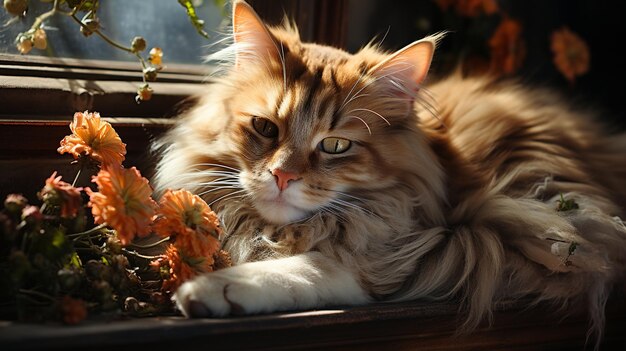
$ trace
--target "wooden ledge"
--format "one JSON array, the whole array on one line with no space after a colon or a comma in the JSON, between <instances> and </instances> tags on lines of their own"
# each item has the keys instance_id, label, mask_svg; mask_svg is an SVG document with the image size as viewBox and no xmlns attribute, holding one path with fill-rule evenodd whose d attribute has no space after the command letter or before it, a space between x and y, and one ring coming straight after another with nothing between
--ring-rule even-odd
<instances>
[{"instance_id":1,"label":"wooden ledge","mask_svg":"<svg viewBox=\"0 0 626 351\"><path fill-rule=\"evenodd\" d=\"M472 334L454 337L455 327L458 323L457 307L449 304L417 302L401 303L266 315L226 318L188 320L181 317L158 317L117 321L92 321L76 326L22 324L11 322L0 322L0 344L3 350L61 349L118 350L148 348L152 351L203 347L207 350L332 349L378 350L382 349L415 350L584 350L588 323L584 315L573 315L565 319L547 314L545 305L527 310L522 302L501 305L495 313L492 326L481 326ZM611 350L623 350L626 345L624 307L622 303L609 305L606 331L602 349Z\"/></svg>"}]
</instances>

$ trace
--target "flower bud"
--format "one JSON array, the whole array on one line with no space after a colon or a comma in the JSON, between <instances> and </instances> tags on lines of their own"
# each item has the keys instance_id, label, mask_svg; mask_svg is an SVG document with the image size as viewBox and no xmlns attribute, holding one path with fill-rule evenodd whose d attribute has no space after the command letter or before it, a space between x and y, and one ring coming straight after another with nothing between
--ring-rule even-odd
<instances>
[{"instance_id":1,"label":"flower bud","mask_svg":"<svg viewBox=\"0 0 626 351\"><path fill-rule=\"evenodd\" d=\"M8 13L14 16L20 16L24 14L28 7L28 3L27 0L4 0L4 7Z\"/></svg>"},{"instance_id":2,"label":"flower bud","mask_svg":"<svg viewBox=\"0 0 626 351\"><path fill-rule=\"evenodd\" d=\"M153 90L148 84L144 84L144 85L140 87L137 91L136 101L139 103L142 101L146 101L150 100L152 96Z\"/></svg>"},{"instance_id":3,"label":"flower bud","mask_svg":"<svg viewBox=\"0 0 626 351\"><path fill-rule=\"evenodd\" d=\"M22 36L18 41L18 42L16 46L18 50L21 54L28 54L32 49L34 44L31 38L27 36Z\"/></svg>"},{"instance_id":4,"label":"flower bud","mask_svg":"<svg viewBox=\"0 0 626 351\"><path fill-rule=\"evenodd\" d=\"M131 43L131 48L132 52L136 53L145 50L147 45L146 41L143 37L137 36L138 37L134 37Z\"/></svg>"},{"instance_id":5,"label":"flower bud","mask_svg":"<svg viewBox=\"0 0 626 351\"><path fill-rule=\"evenodd\" d=\"M158 72L157 68L153 67L148 67L143 70L143 72L144 76L147 81L152 82L156 81L158 73Z\"/></svg>"},{"instance_id":6,"label":"flower bud","mask_svg":"<svg viewBox=\"0 0 626 351\"><path fill-rule=\"evenodd\" d=\"M40 50L43 50L47 48L47 36L45 31L41 28L40 28L35 31L33 38L34 47Z\"/></svg>"},{"instance_id":7,"label":"flower bud","mask_svg":"<svg viewBox=\"0 0 626 351\"><path fill-rule=\"evenodd\" d=\"M4 206L5 210L12 214L21 214L21 211L25 208L28 203L27 199L23 195L19 194L9 194L6 198L4 202Z\"/></svg>"},{"instance_id":8,"label":"flower bud","mask_svg":"<svg viewBox=\"0 0 626 351\"><path fill-rule=\"evenodd\" d=\"M94 31L98 30L100 26L100 21L96 18L87 18L82 20L83 26L80 27L80 32L86 37L92 35Z\"/></svg>"},{"instance_id":9,"label":"flower bud","mask_svg":"<svg viewBox=\"0 0 626 351\"><path fill-rule=\"evenodd\" d=\"M29 205L24 208L22 212L22 220L27 223L26 224L30 225L34 225L38 224L43 220L43 216L39 208L35 206Z\"/></svg>"},{"instance_id":10,"label":"flower bud","mask_svg":"<svg viewBox=\"0 0 626 351\"><path fill-rule=\"evenodd\" d=\"M116 237L118 236L109 236L106 242L106 246L111 253L116 254L120 254L122 250L122 246L121 241Z\"/></svg>"}]
</instances>

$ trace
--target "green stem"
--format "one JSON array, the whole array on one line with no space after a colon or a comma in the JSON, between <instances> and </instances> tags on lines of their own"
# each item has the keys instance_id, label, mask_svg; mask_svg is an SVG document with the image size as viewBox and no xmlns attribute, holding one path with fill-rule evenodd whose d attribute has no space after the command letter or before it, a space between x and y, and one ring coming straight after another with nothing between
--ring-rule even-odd
<instances>
[{"instance_id":1,"label":"green stem","mask_svg":"<svg viewBox=\"0 0 626 351\"><path fill-rule=\"evenodd\" d=\"M70 17L82 27L96 34L101 37L104 41L113 46L119 49L130 53L134 53L132 49L128 47L126 47L116 42L97 29L93 30L89 29L75 14L76 13L69 13Z\"/></svg>"},{"instance_id":2,"label":"green stem","mask_svg":"<svg viewBox=\"0 0 626 351\"><path fill-rule=\"evenodd\" d=\"M157 259L161 257L160 255L154 256L140 254L135 251L133 251L126 249L122 249L125 253L141 258L153 260L153 259Z\"/></svg>"},{"instance_id":3,"label":"green stem","mask_svg":"<svg viewBox=\"0 0 626 351\"><path fill-rule=\"evenodd\" d=\"M43 22L57 13L58 11L59 0L55 0L53 6L53 8L49 11L44 13L37 17L36 18L31 27L31 30L39 28L43 23Z\"/></svg>"},{"instance_id":4,"label":"green stem","mask_svg":"<svg viewBox=\"0 0 626 351\"><path fill-rule=\"evenodd\" d=\"M100 231L106 227L107 225L108 224L104 223L97 226L86 231L81 232L77 233L67 234L66 236L69 238L78 237L88 235L94 233L98 233L96 232Z\"/></svg>"},{"instance_id":5,"label":"green stem","mask_svg":"<svg viewBox=\"0 0 626 351\"><path fill-rule=\"evenodd\" d=\"M136 248L145 249L155 247L161 244L170 240L170 238L169 236L150 244L144 245L132 244L130 245Z\"/></svg>"},{"instance_id":6,"label":"green stem","mask_svg":"<svg viewBox=\"0 0 626 351\"><path fill-rule=\"evenodd\" d=\"M133 51L130 47L123 46L123 45L116 42L103 33L99 29L91 30L76 16L74 11L68 15L76 22L82 27L94 33L106 42L112 46L116 48L127 52L135 55L138 59L142 67L142 69L146 69L147 66L145 61L138 52ZM147 83L144 75L142 74L143 83Z\"/></svg>"}]
</instances>

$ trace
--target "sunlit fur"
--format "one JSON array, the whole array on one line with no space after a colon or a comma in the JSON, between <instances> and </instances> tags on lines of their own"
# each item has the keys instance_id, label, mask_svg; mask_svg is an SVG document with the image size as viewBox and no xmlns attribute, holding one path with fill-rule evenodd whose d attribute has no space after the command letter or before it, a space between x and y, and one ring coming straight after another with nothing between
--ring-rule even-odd
<instances>
[{"instance_id":1,"label":"sunlit fur","mask_svg":"<svg viewBox=\"0 0 626 351\"><path fill-rule=\"evenodd\" d=\"M622 220L626 206L626 136L609 136L598 124L562 103L558 97L544 90L529 90L512 82L501 82L488 78L465 78L458 74L422 87L416 97L391 92L391 81L377 78L370 69L390 55L371 44L354 55L330 47L301 43L297 32L289 26L270 29L279 51L274 59L259 65L234 64L232 54L246 48L232 46L215 55L222 60L222 73L199 94L199 103L184 115L160 143L162 155L155 180L157 190L187 188L202 196L221 217L225 229L224 248L230 252L235 263L274 259L316 250L350 272L372 299L390 301L419 299L459 301L466 320L462 327L469 331L490 315L494 303L503 299L533 296L538 301L549 300L561 307L587 306L596 332L601 334L605 303L613 282L623 277L626 260L626 229ZM318 142L329 136L352 139L352 147L344 154L330 155L319 151ZM253 115L268 118L278 126L279 138L270 140L258 134L251 125ZM299 173L303 179L291 183L280 197L271 169L278 167ZM551 252L553 243L579 244L569 266L564 258ZM556 208L561 195L578 203L578 210L558 212Z\"/></svg>"}]
</instances>

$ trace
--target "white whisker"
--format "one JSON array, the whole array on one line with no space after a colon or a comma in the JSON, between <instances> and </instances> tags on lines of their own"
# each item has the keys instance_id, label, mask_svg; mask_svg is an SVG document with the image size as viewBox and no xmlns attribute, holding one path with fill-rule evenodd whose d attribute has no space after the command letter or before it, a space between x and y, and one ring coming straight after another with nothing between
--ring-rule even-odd
<instances>
[{"instance_id":1,"label":"white whisker","mask_svg":"<svg viewBox=\"0 0 626 351\"><path fill-rule=\"evenodd\" d=\"M361 118L357 116L350 115L345 118L354 118L360 120L366 127L370 135L372 135L371 129L369 125L368 125L366 121Z\"/></svg>"},{"instance_id":2,"label":"white whisker","mask_svg":"<svg viewBox=\"0 0 626 351\"><path fill-rule=\"evenodd\" d=\"M225 168L236 172L240 174L241 170L228 166L220 164L210 163L200 163L198 164L193 165L196 166L211 166Z\"/></svg>"},{"instance_id":3,"label":"white whisker","mask_svg":"<svg viewBox=\"0 0 626 351\"><path fill-rule=\"evenodd\" d=\"M228 189L241 189L241 187L229 186L223 186L221 187L216 187L216 188L204 191L198 194L200 196L202 196L209 193L221 190Z\"/></svg>"},{"instance_id":4,"label":"white whisker","mask_svg":"<svg viewBox=\"0 0 626 351\"><path fill-rule=\"evenodd\" d=\"M240 190L229 193L214 200L210 203L207 205L211 206L215 203L228 197L230 197L237 194L241 194L241 193L246 191L247 190L243 189L241 190Z\"/></svg>"},{"instance_id":5,"label":"white whisker","mask_svg":"<svg viewBox=\"0 0 626 351\"><path fill-rule=\"evenodd\" d=\"M381 114L370 109L364 108L356 108L347 113L350 113L354 111L363 111L372 113L376 115L382 119L389 125L391 125L389 121L383 116Z\"/></svg>"},{"instance_id":6,"label":"white whisker","mask_svg":"<svg viewBox=\"0 0 626 351\"><path fill-rule=\"evenodd\" d=\"M345 105L348 104L345 102L349 99L352 100L351 97L351 95L355 88L365 75L365 73L362 73L359 78L355 82L346 96L343 101L342 104L338 110L338 112L342 110ZM359 93L355 94L356 95Z\"/></svg>"},{"instance_id":7,"label":"white whisker","mask_svg":"<svg viewBox=\"0 0 626 351\"><path fill-rule=\"evenodd\" d=\"M403 71L411 68L413 66L405 62L398 62L388 66L391 67L402 64L411 66L405 68L390 72L384 75L377 77L370 82L366 84L357 91L349 100L345 99L338 111L340 111L347 105L358 97L360 98L359 93L372 84L378 81L391 75L394 75ZM364 76L362 75L357 82L353 87L347 97L348 97L356 85L361 79Z\"/></svg>"}]
</instances>

